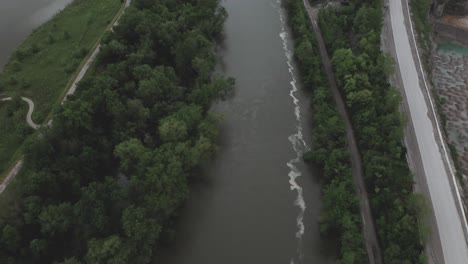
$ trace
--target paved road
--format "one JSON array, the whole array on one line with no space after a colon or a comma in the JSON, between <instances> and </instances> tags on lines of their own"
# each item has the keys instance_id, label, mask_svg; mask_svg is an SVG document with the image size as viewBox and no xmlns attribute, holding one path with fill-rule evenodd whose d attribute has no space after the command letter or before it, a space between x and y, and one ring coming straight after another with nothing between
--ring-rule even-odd
<instances>
[{"instance_id":1,"label":"paved road","mask_svg":"<svg viewBox=\"0 0 468 264\"><path fill-rule=\"evenodd\" d=\"M13 167L8 173L6 178L5 179L0 185L0 194L2 193L10 182L19 172L22 169L23 165L23 161L22 159L18 161L17 161Z\"/></svg>"},{"instance_id":2,"label":"paved road","mask_svg":"<svg viewBox=\"0 0 468 264\"><path fill-rule=\"evenodd\" d=\"M27 103L29 107L28 112L26 116L26 121L29 126L37 130L40 126L36 124L32 121L32 114L34 110L35 106L32 100L28 98L24 97L21 97L21 99ZM8 101L12 100L12 97L9 97L1 99L1 101Z\"/></svg>"},{"instance_id":3,"label":"paved road","mask_svg":"<svg viewBox=\"0 0 468 264\"><path fill-rule=\"evenodd\" d=\"M326 50L320 29L317 24L317 10L311 6L308 0L304 0L304 4L308 13L310 19L318 42L322 63L326 72L329 85L338 110L345 124L347 135L347 142L351 153L351 157L354 185L360 198L360 203L361 215L363 222L363 233L370 264L383 264L382 256L378 241L377 235L368 200L368 196L363 175L362 161L358 147L355 138L350 116L346 109L344 101L340 94L332 68L330 60Z\"/></svg>"},{"instance_id":4,"label":"paved road","mask_svg":"<svg viewBox=\"0 0 468 264\"><path fill-rule=\"evenodd\" d=\"M423 72L420 67L421 63L415 47L415 42L411 22L406 19L407 4L406 0L390 0L389 4L392 30L397 61L409 112L409 116L413 125L416 142L409 142L418 148L430 198L434 215L434 220L440 240L442 252L436 254L441 255L445 264L468 264L468 249L465 237L466 221L461 206L460 198L446 148L443 141L428 88Z\"/></svg>"},{"instance_id":5,"label":"paved road","mask_svg":"<svg viewBox=\"0 0 468 264\"><path fill-rule=\"evenodd\" d=\"M62 105L65 102L68 96L74 94L76 91L77 85L82 79L92 64L99 53L101 45L98 45L86 62L81 69L77 76L73 82L70 86L69 90L66 93L61 103Z\"/></svg>"}]
</instances>

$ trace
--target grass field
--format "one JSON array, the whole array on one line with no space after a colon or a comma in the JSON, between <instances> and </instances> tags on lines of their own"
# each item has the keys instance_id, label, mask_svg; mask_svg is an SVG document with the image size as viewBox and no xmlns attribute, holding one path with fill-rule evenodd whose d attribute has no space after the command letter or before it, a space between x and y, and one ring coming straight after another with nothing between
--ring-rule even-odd
<instances>
[{"instance_id":1,"label":"grass field","mask_svg":"<svg viewBox=\"0 0 468 264\"><path fill-rule=\"evenodd\" d=\"M63 94L68 82L84 59L113 19L122 6L122 0L75 0L75 1L49 21L34 31L16 51L11 57L0 77L0 92L10 96L25 96L31 98L37 106L32 118L36 124L42 124L53 108L60 103L60 98ZM0 177L4 176L7 169L21 154L20 148L26 137L34 131L25 124L26 103L18 101L19 102L0 102Z\"/></svg>"}]
</instances>

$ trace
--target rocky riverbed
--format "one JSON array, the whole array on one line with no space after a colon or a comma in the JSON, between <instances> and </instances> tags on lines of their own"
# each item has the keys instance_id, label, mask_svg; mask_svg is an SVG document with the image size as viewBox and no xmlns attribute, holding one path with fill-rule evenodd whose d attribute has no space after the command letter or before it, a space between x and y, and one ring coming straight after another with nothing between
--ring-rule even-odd
<instances>
[{"instance_id":1,"label":"rocky riverbed","mask_svg":"<svg viewBox=\"0 0 468 264\"><path fill-rule=\"evenodd\" d=\"M441 100L441 109L447 120L447 130L449 142L456 147L461 170L465 177L465 184L468 173L468 48L452 44L441 44L433 54L432 63L433 61L433 79L437 93Z\"/></svg>"}]
</instances>

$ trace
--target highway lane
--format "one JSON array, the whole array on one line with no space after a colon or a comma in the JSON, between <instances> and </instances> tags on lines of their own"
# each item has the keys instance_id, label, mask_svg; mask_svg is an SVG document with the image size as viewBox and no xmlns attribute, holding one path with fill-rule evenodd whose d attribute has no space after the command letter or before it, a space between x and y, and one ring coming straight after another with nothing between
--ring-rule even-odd
<instances>
[{"instance_id":1,"label":"highway lane","mask_svg":"<svg viewBox=\"0 0 468 264\"><path fill-rule=\"evenodd\" d=\"M413 52L408 32L413 33L411 28L407 29L403 8L406 3L402 0L390 0L389 5L393 35L398 64L409 108L409 116L413 124L417 142L413 142L418 146L421 157L423 169L425 174L435 219L441 242L444 260L445 264L468 264L468 249L465 234L466 222L460 214L459 208L460 204L459 195L453 182L453 177L450 166L444 162L448 159L444 146L439 146L440 136L440 129L437 124L431 120L433 106L425 100L426 81L419 76L416 62L413 58Z\"/></svg>"}]
</instances>

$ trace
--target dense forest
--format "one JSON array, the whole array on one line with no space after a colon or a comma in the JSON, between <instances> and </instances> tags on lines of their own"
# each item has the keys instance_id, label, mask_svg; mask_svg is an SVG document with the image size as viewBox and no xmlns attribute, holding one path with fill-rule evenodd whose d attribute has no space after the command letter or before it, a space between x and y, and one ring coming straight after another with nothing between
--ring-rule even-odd
<instances>
[{"instance_id":1,"label":"dense forest","mask_svg":"<svg viewBox=\"0 0 468 264\"><path fill-rule=\"evenodd\" d=\"M112 32L106 33L98 60L87 78L79 84L78 92L54 113L53 126L41 130L40 135L27 142L25 153L25 168L0 199L2 209L0 215L0 263L149 263L163 240L171 237L171 223L189 192L188 181L194 171L214 152L218 118L206 112L213 101L226 95L233 87L234 81L213 74L216 62L214 41L221 36L226 13L217 0L133 0L131 6Z\"/></svg>"},{"instance_id":2,"label":"dense forest","mask_svg":"<svg viewBox=\"0 0 468 264\"><path fill-rule=\"evenodd\" d=\"M359 201L353 183L350 153L347 147L345 125L336 108L325 78L320 57L318 53L318 47L302 0L289 0L287 7L289 11L289 22L293 31L295 43L295 56L299 66L304 87L311 91L314 129L313 134L313 151L308 153L303 157L307 160L318 163L322 169L322 175L323 205L320 222L321 234L329 238L337 238L339 255L338 263L345 264L360 263L367 263L367 256L362 233L362 222L359 207Z\"/></svg>"},{"instance_id":3,"label":"dense forest","mask_svg":"<svg viewBox=\"0 0 468 264\"><path fill-rule=\"evenodd\" d=\"M418 220L423 208L422 199L413 192L413 178L406 161L406 150L402 144L403 140L402 118L399 110L400 96L397 90L388 84L388 77L392 72L391 59L380 52L380 38L383 19L381 1L373 0L352 0L347 7L329 7L321 10L319 23L324 35L329 54L333 54L332 60L338 83L352 117L353 124L363 158L367 187L382 249L385 263L425 263L426 259L423 253L423 232Z\"/></svg>"}]
</instances>

